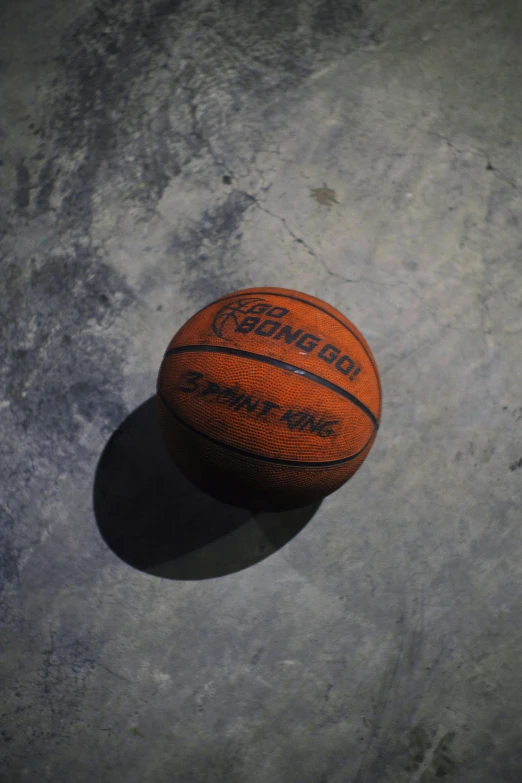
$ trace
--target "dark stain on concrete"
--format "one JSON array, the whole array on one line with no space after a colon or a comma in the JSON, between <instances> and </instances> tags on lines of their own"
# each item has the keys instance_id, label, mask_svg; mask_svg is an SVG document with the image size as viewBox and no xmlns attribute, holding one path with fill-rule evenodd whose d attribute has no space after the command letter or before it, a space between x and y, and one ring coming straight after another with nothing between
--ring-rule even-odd
<instances>
[{"instance_id":1,"label":"dark stain on concrete","mask_svg":"<svg viewBox=\"0 0 522 783\"><path fill-rule=\"evenodd\" d=\"M62 75L57 87L53 116L49 123L50 142L39 179L38 208L44 212L48 208L50 195L55 187L61 159L74 153L78 163L73 169L59 175L60 187L63 197L58 217L61 224L68 228L89 230L92 217L92 200L100 167L104 166L104 177L121 177L133 200L156 203L170 178L179 174L181 162L178 150L173 147L171 139L178 134L171 128L168 115L169 101L165 99L144 110L141 102L147 98L146 86L133 96L133 87L157 68L165 42L165 24L174 19L181 2L137 2L123 10L111 2L104 2L90 9L80 16L63 37L63 45L57 60Z\"/></svg>"},{"instance_id":2,"label":"dark stain on concrete","mask_svg":"<svg viewBox=\"0 0 522 783\"><path fill-rule=\"evenodd\" d=\"M72 449L80 426L78 416L87 421L95 421L103 429L110 430L126 412L120 400L123 355L120 351L117 339L106 340L103 330L113 323L133 299L132 293L118 274L104 263L89 249L76 247L68 254L51 254L34 266L28 275L11 276L11 294L7 298L6 338L1 344L2 364L0 373L17 427L37 438L38 448L54 460L57 444L68 444ZM27 330L30 319L32 335L28 345ZM107 298L115 298L107 308Z\"/></svg>"},{"instance_id":3,"label":"dark stain on concrete","mask_svg":"<svg viewBox=\"0 0 522 783\"><path fill-rule=\"evenodd\" d=\"M25 161L21 161L16 168L16 188L14 200L17 211L23 211L29 206L30 200L30 173Z\"/></svg>"},{"instance_id":4,"label":"dark stain on concrete","mask_svg":"<svg viewBox=\"0 0 522 783\"><path fill-rule=\"evenodd\" d=\"M54 189L57 173L55 169L55 165L53 159L49 157L45 162L39 174L38 183L38 187L36 199L36 207L38 212L45 213L50 210L50 200Z\"/></svg>"},{"instance_id":5,"label":"dark stain on concrete","mask_svg":"<svg viewBox=\"0 0 522 783\"><path fill-rule=\"evenodd\" d=\"M184 274L178 282L186 296L195 302L206 303L226 293L255 284L242 267L238 250L240 239L239 228L247 211L254 206L254 199L242 191L232 190L223 203L205 211L198 222L188 234L182 237L176 234L173 238L169 251L184 261Z\"/></svg>"},{"instance_id":6,"label":"dark stain on concrete","mask_svg":"<svg viewBox=\"0 0 522 783\"><path fill-rule=\"evenodd\" d=\"M82 708L82 696L88 686L88 681L99 665L99 641L88 637L80 638L73 638L66 642L59 642L54 639L54 635L51 631L49 646L43 651L42 689L51 712L55 717L61 717L69 721L81 716Z\"/></svg>"},{"instance_id":7,"label":"dark stain on concrete","mask_svg":"<svg viewBox=\"0 0 522 783\"><path fill-rule=\"evenodd\" d=\"M313 21L312 28L314 31L330 38L334 38L338 36L341 29L345 34L356 24L361 24L363 17L363 9L361 4L356 0L340 3L336 0L323 0L316 9L313 15Z\"/></svg>"},{"instance_id":8,"label":"dark stain on concrete","mask_svg":"<svg viewBox=\"0 0 522 783\"><path fill-rule=\"evenodd\" d=\"M409 746L412 764L410 770L415 771L423 763L427 753L431 746L429 735L423 726L415 726L411 732L409 742Z\"/></svg>"},{"instance_id":9,"label":"dark stain on concrete","mask_svg":"<svg viewBox=\"0 0 522 783\"><path fill-rule=\"evenodd\" d=\"M521 458L510 465L510 470L513 472L521 468L522 466L522 458Z\"/></svg>"},{"instance_id":10,"label":"dark stain on concrete","mask_svg":"<svg viewBox=\"0 0 522 783\"><path fill-rule=\"evenodd\" d=\"M513 207L513 189L506 186L502 186L492 190L489 195L487 203L487 207L484 219L487 224L495 223L506 224L514 228L518 225L517 206Z\"/></svg>"},{"instance_id":11,"label":"dark stain on concrete","mask_svg":"<svg viewBox=\"0 0 522 783\"><path fill-rule=\"evenodd\" d=\"M432 768L436 778L442 778L447 776L457 769L457 764L452 756L451 749L452 744L456 736L454 732L448 732L442 737L433 751Z\"/></svg>"},{"instance_id":12,"label":"dark stain on concrete","mask_svg":"<svg viewBox=\"0 0 522 783\"><path fill-rule=\"evenodd\" d=\"M457 765L451 754L451 746L455 738L455 732L449 732L442 736L435 746L429 732L421 724L412 729L409 740L410 763L406 767L406 772L417 773L423 764L427 763L428 767L420 779L424 781L432 780L434 775L437 779L445 777L456 769Z\"/></svg>"},{"instance_id":13,"label":"dark stain on concrete","mask_svg":"<svg viewBox=\"0 0 522 783\"><path fill-rule=\"evenodd\" d=\"M5 620L4 613L7 609L2 600L2 595L4 591L18 576L18 556L12 541L13 536L14 522L6 507L0 504L0 619Z\"/></svg>"}]
</instances>

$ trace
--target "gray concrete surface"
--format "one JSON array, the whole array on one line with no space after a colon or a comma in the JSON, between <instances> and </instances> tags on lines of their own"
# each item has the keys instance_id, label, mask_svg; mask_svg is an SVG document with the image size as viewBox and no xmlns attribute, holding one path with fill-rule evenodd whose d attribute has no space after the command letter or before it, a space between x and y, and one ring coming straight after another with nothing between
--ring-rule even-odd
<instances>
[{"instance_id":1,"label":"gray concrete surface","mask_svg":"<svg viewBox=\"0 0 522 783\"><path fill-rule=\"evenodd\" d=\"M3 783L428 783L522 783L521 246L522 8L518 2L379 0L368 3L319 0L227 2L10 0L0 9L0 189L1 269L0 778ZM225 292L252 285L281 285L318 295L345 312L367 336L381 369L384 392L383 422L376 445L354 479L316 508L293 514L259 515L215 503L192 490L167 463L155 428L152 397L162 352L173 333L195 310Z\"/></svg>"}]
</instances>

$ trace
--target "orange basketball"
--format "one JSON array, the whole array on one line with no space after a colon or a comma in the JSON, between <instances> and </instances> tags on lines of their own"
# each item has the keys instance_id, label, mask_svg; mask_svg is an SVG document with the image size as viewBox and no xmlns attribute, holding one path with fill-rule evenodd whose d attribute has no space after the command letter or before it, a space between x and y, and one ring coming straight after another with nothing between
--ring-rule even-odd
<instances>
[{"instance_id":1,"label":"orange basketball","mask_svg":"<svg viewBox=\"0 0 522 783\"><path fill-rule=\"evenodd\" d=\"M353 324L335 308L313 296L288 289L263 287L238 291L219 298L192 316L170 341L160 368L157 386L157 404L161 430L169 453L183 472L200 487L221 500L249 507L290 508L311 504L338 489L355 473L366 457L376 437L381 415L381 387L377 364L365 339Z\"/></svg>"}]
</instances>

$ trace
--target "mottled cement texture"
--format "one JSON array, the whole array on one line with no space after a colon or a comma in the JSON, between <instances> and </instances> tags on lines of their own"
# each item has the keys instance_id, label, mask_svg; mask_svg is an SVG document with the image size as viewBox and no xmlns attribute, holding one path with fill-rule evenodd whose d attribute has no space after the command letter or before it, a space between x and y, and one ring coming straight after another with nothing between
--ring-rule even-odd
<instances>
[{"instance_id":1,"label":"mottled cement texture","mask_svg":"<svg viewBox=\"0 0 522 783\"><path fill-rule=\"evenodd\" d=\"M384 0L196 1L150 0L4 0L0 12L0 362L0 780L8 783L522 783L522 237L522 6L517 2ZM383 375L383 425L369 458L354 479L316 508L277 516L223 506L194 491L170 466L157 435L153 398L160 358L172 334L192 313L221 294L255 284L298 288L325 299L348 315L367 336Z\"/></svg>"}]
</instances>

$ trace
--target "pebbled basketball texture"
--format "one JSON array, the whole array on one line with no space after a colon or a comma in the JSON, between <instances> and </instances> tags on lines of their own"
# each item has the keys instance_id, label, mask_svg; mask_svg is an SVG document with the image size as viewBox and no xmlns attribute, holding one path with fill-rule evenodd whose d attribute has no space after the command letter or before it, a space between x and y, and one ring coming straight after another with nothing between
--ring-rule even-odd
<instances>
[{"instance_id":1,"label":"pebbled basketball texture","mask_svg":"<svg viewBox=\"0 0 522 783\"><path fill-rule=\"evenodd\" d=\"M190 318L171 340L161 363L157 385L157 406L160 426L167 449L181 470L199 487L227 502L260 508L292 508L317 502L343 485L363 463L375 439L381 416L381 386L377 364L363 335L339 310L311 295L287 289L263 287L235 291L211 303Z\"/></svg>"}]
</instances>

